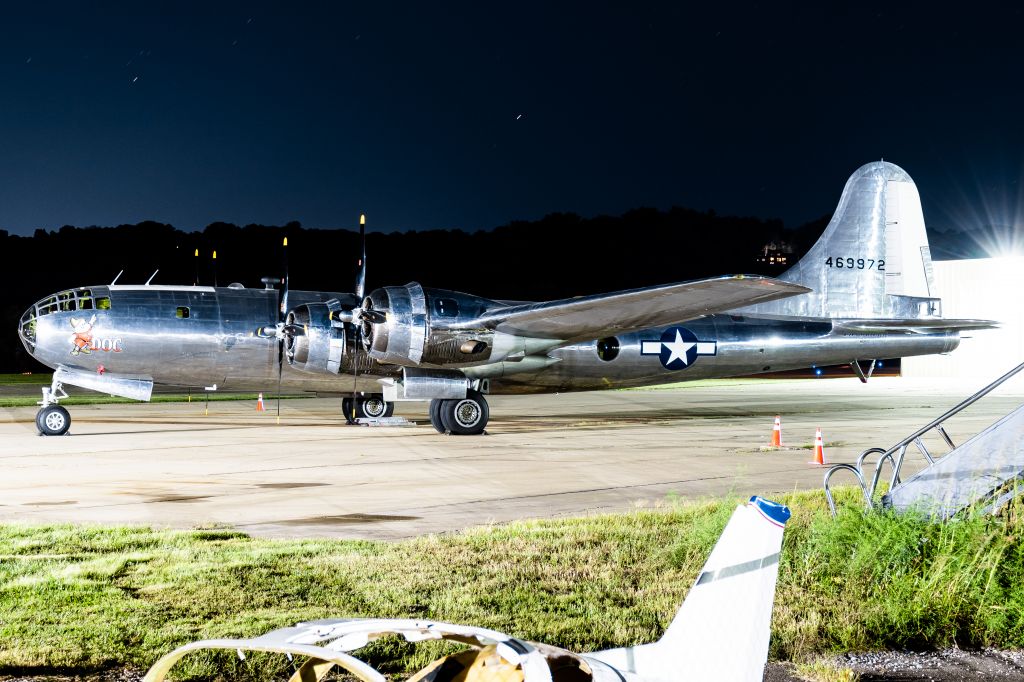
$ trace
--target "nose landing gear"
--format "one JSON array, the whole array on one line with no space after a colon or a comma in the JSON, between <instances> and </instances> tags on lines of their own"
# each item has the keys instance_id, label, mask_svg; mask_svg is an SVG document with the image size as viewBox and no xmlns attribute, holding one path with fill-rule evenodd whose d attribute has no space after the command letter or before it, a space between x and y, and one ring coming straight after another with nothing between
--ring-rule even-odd
<instances>
[{"instance_id":1,"label":"nose landing gear","mask_svg":"<svg viewBox=\"0 0 1024 682\"><path fill-rule=\"evenodd\" d=\"M42 388L43 400L39 403L42 407L36 414L36 426L41 436L54 436L65 435L69 430L71 423L70 413L63 407L57 404L59 400L68 397L55 373L51 386Z\"/></svg>"}]
</instances>

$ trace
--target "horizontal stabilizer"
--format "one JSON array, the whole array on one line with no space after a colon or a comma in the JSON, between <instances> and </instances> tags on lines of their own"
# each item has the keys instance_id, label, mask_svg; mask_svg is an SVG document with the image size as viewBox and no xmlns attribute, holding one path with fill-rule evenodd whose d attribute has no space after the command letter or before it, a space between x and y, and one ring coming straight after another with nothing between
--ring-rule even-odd
<instances>
[{"instance_id":1,"label":"horizontal stabilizer","mask_svg":"<svg viewBox=\"0 0 1024 682\"><path fill-rule=\"evenodd\" d=\"M806 293L811 290L802 286L767 277L737 275L538 303L526 304L493 310L483 316L459 325L468 328L484 327L519 336L567 341L586 340L681 322L743 306Z\"/></svg>"},{"instance_id":2,"label":"horizontal stabilizer","mask_svg":"<svg viewBox=\"0 0 1024 682\"><path fill-rule=\"evenodd\" d=\"M997 322L986 320L966 319L919 318L897 319L845 319L832 321L836 332L865 333L911 333L928 334L946 331L968 331L994 328L998 326Z\"/></svg>"},{"instance_id":3,"label":"horizontal stabilizer","mask_svg":"<svg viewBox=\"0 0 1024 682\"><path fill-rule=\"evenodd\" d=\"M631 672L646 680L714 680L718 682L761 682L768 653L771 619L784 527L791 514L787 507L755 496L744 506L737 507L685 601L661 640L653 644L605 651L586 655L626 672Z\"/></svg>"}]
</instances>

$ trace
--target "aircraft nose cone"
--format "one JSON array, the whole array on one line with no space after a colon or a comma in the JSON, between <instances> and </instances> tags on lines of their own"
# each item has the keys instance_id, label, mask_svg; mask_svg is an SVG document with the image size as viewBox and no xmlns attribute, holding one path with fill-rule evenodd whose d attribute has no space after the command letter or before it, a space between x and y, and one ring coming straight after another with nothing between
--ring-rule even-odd
<instances>
[{"instance_id":1,"label":"aircraft nose cone","mask_svg":"<svg viewBox=\"0 0 1024 682\"><path fill-rule=\"evenodd\" d=\"M31 306L23 315L20 320L19 327L19 335L28 352L34 356L36 341L37 319L35 306Z\"/></svg>"}]
</instances>

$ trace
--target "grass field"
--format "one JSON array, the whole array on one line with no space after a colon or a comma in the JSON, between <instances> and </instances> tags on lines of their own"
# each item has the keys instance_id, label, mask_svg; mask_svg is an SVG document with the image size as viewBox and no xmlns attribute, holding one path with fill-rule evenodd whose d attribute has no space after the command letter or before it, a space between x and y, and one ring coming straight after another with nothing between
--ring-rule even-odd
<instances>
[{"instance_id":1,"label":"grass field","mask_svg":"<svg viewBox=\"0 0 1024 682\"><path fill-rule=\"evenodd\" d=\"M418 617L475 624L581 651L656 640L675 612L737 502L732 500L696 504L667 502L662 509L573 519L526 522L399 542L259 540L226 530L164 531L141 528L0 525L0 671L89 670L129 666L143 668L177 645L199 638L254 635L303 620L333 616ZM971 518L943 525L882 514L863 515L856 506L855 490L839 490L843 512L835 522L828 518L820 492L797 493L782 498L795 512L787 530L773 620L772 657L783 660L810 661L819 653L885 648L962 646L1024 646L1024 506L1014 506L1000 519ZM385 639L360 653L384 671L398 673L424 664L441 650L435 645L412 645ZM206 655L187 659L178 673L191 678L207 678L223 672L250 673L260 658Z\"/></svg>"},{"instance_id":2,"label":"grass field","mask_svg":"<svg viewBox=\"0 0 1024 682\"><path fill-rule=\"evenodd\" d=\"M0 386L36 385L41 386L50 384L52 378L51 374L33 373L28 374L0 374Z\"/></svg>"}]
</instances>

